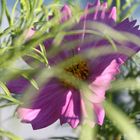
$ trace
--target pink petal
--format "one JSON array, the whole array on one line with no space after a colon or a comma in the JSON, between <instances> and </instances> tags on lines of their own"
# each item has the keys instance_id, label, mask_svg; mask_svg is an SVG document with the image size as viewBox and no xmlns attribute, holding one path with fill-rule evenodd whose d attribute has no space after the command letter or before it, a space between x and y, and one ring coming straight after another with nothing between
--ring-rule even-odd
<instances>
[{"instance_id":1,"label":"pink petal","mask_svg":"<svg viewBox=\"0 0 140 140\"><path fill-rule=\"evenodd\" d=\"M105 17L107 6L107 2L104 2L102 5L101 18L102 19L106 18Z\"/></svg>"},{"instance_id":2,"label":"pink petal","mask_svg":"<svg viewBox=\"0 0 140 140\"><path fill-rule=\"evenodd\" d=\"M72 128L76 128L79 123L80 123L81 115L80 99L80 93L77 91L78 92L74 91L69 91L67 94L65 103L62 109L61 114L61 119L60 117L61 124L65 123L69 123L72 127Z\"/></svg>"},{"instance_id":3,"label":"pink petal","mask_svg":"<svg viewBox=\"0 0 140 140\"><path fill-rule=\"evenodd\" d=\"M94 104L93 106L95 113L96 118L97 116L97 123L100 125L102 125L104 120L105 114L105 112L101 104Z\"/></svg>"},{"instance_id":4,"label":"pink petal","mask_svg":"<svg viewBox=\"0 0 140 140\"><path fill-rule=\"evenodd\" d=\"M113 60L112 60L108 66L97 76L96 76L95 80L91 83L90 87L92 88L94 94L95 94L100 98L104 97L105 95L106 90L108 89L112 80L114 80L115 76L119 73L119 69L120 65L124 62L120 59L120 61L119 59L117 60L115 59ZM118 60L119 60L119 63L118 61Z\"/></svg>"},{"instance_id":5,"label":"pink petal","mask_svg":"<svg viewBox=\"0 0 140 140\"><path fill-rule=\"evenodd\" d=\"M87 108L85 108L85 104L83 100L81 100L82 112L84 120L83 124L84 123L88 123L91 127L94 127L95 123L99 123L97 124L102 125L104 120L105 114L105 112L101 104L102 103L93 103L93 112L95 112L95 114L92 114L95 116L92 118L96 118L96 120L92 119L94 120L90 120L88 117L87 110Z\"/></svg>"},{"instance_id":6,"label":"pink petal","mask_svg":"<svg viewBox=\"0 0 140 140\"><path fill-rule=\"evenodd\" d=\"M25 108L22 108L18 109L18 114L21 119L25 121L31 121L35 119L39 113L40 111L40 109L31 109Z\"/></svg>"},{"instance_id":7,"label":"pink petal","mask_svg":"<svg viewBox=\"0 0 140 140\"><path fill-rule=\"evenodd\" d=\"M116 7L113 7L110 12L109 14L109 18L114 20L115 22L117 18L116 10Z\"/></svg>"}]
</instances>

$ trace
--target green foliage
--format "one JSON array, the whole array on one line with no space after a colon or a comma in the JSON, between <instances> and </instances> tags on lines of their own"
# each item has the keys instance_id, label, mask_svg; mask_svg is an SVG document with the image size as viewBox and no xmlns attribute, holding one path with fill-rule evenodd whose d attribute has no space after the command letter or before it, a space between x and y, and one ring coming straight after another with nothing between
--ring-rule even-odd
<instances>
[{"instance_id":1,"label":"green foliage","mask_svg":"<svg viewBox=\"0 0 140 140\"><path fill-rule=\"evenodd\" d=\"M23 140L23 139L17 136L10 132L6 131L2 129L0 129L0 136L7 138L10 140Z\"/></svg>"}]
</instances>

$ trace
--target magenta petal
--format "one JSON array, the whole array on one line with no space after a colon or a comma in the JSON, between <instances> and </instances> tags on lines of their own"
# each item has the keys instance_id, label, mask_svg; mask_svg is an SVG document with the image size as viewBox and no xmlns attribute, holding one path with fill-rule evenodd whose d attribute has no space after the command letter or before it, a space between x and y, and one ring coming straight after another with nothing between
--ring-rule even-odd
<instances>
[{"instance_id":1,"label":"magenta petal","mask_svg":"<svg viewBox=\"0 0 140 140\"><path fill-rule=\"evenodd\" d=\"M25 112L19 110L18 113L20 113L19 116L21 117L22 121L22 122L29 123L31 124L34 130L43 128L48 126L55 122L59 118L60 114L60 109L58 108L59 104L57 104L57 106L53 104L51 105L53 106L49 105L45 110L45 108L41 109L32 109L29 111L24 111L28 109L27 108L23 111Z\"/></svg>"},{"instance_id":2,"label":"magenta petal","mask_svg":"<svg viewBox=\"0 0 140 140\"><path fill-rule=\"evenodd\" d=\"M31 123L33 129L40 129L46 127L50 125L60 118L62 108L65 102L66 98L67 90L60 85L57 81L58 80L55 79L51 80L42 87L42 89L40 89L39 94L38 96L34 97L32 103L31 107L27 108L29 110L24 110L24 113L21 109L21 112L19 107L19 110L21 119L22 117L22 122Z\"/></svg>"},{"instance_id":3,"label":"magenta petal","mask_svg":"<svg viewBox=\"0 0 140 140\"><path fill-rule=\"evenodd\" d=\"M64 88L62 84L61 84L59 80L54 78L55 79L52 79L42 86L38 92L38 96L37 94L33 99L32 106L33 109L37 109L44 108L48 105L51 104L52 101L55 100L60 101L62 101L60 100L64 98L60 98L64 96L65 97L67 92L68 92L66 88Z\"/></svg>"},{"instance_id":4,"label":"magenta petal","mask_svg":"<svg viewBox=\"0 0 140 140\"><path fill-rule=\"evenodd\" d=\"M67 94L65 103L62 109L60 121L62 125L64 123L68 123L73 127L71 128L76 128L79 123L80 123L81 119L81 112L80 97L80 93L77 91L69 91Z\"/></svg>"},{"instance_id":5,"label":"magenta petal","mask_svg":"<svg viewBox=\"0 0 140 140\"><path fill-rule=\"evenodd\" d=\"M27 123L31 123L32 126L34 130L39 129L46 127L47 127L57 121L60 115L60 109L59 104L56 105L52 104L50 105L45 109L46 108L41 109L37 116L36 116L34 120L30 121L31 120L22 120L22 121ZM33 111L32 113L34 113Z\"/></svg>"},{"instance_id":6,"label":"magenta petal","mask_svg":"<svg viewBox=\"0 0 140 140\"><path fill-rule=\"evenodd\" d=\"M49 39L48 39L43 42L46 50L46 52L50 50L51 49L53 48L51 48L53 43L53 39L51 38Z\"/></svg>"},{"instance_id":7,"label":"magenta petal","mask_svg":"<svg viewBox=\"0 0 140 140\"><path fill-rule=\"evenodd\" d=\"M69 42L71 38L72 42L74 38L78 36L70 35L69 36L65 36L62 42L58 48L54 48L53 41L53 39L49 39L44 41L44 45L47 53L48 59L49 64L52 65L56 64L63 61L63 60L68 58L72 56L73 56L73 51L75 51L75 49L69 48L67 46L66 41L68 44L68 40ZM53 54L48 53L51 52L53 49L55 50Z\"/></svg>"},{"instance_id":8,"label":"magenta petal","mask_svg":"<svg viewBox=\"0 0 140 140\"><path fill-rule=\"evenodd\" d=\"M23 77L18 77L15 79L11 80L7 82L7 87L11 93L22 93L26 90L30 83L29 80L28 80Z\"/></svg>"},{"instance_id":9,"label":"magenta petal","mask_svg":"<svg viewBox=\"0 0 140 140\"><path fill-rule=\"evenodd\" d=\"M126 19L120 23L117 24L114 28L119 31L122 31L130 33L139 37L140 35L140 30L138 30L138 26L135 26L136 22L136 20L130 21L128 20L130 19ZM139 51L140 49L140 44L139 46L131 42L127 42L126 47L133 49L135 51L131 54L132 56L134 52L135 53Z\"/></svg>"},{"instance_id":10,"label":"magenta petal","mask_svg":"<svg viewBox=\"0 0 140 140\"><path fill-rule=\"evenodd\" d=\"M102 125L104 120L105 114L104 108L103 108L101 104L94 104L93 106L95 113L95 115L97 119L97 123L100 125Z\"/></svg>"}]
</instances>

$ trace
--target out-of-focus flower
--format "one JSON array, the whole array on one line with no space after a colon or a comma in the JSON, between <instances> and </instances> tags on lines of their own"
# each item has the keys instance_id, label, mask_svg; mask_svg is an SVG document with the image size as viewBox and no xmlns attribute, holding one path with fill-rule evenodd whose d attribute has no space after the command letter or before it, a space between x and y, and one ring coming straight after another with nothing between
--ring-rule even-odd
<instances>
[{"instance_id":1,"label":"out-of-focus flower","mask_svg":"<svg viewBox=\"0 0 140 140\"><path fill-rule=\"evenodd\" d=\"M73 83L57 78L51 78L44 86L40 88L37 96L33 99L30 108L19 108L18 112L23 122L31 123L34 129L38 129L46 127L50 125L60 118L60 124L69 123L74 129L81 123L83 118L88 118L84 100L82 97L87 93L82 93L82 91L76 88ZM79 34L69 35L64 36L64 39L60 47L61 51L57 54L48 58L50 66L54 66L63 61L74 56L75 55L83 53L88 50L93 49L101 48L105 49L111 46L108 40L95 35L95 34L86 33L86 29L95 30L95 29L89 29L88 22L98 22L106 24L118 31L122 31L130 33L139 36L140 34L138 27L135 27L136 20L131 22L127 19L119 23L115 23L116 17L116 8L114 7L108 11L106 2L101 4L99 0L98 0L93 4L90 3L86 6L84 15L80 19L80 21L73 26L71 30L73 31L79 29L83 30L83 32ZM105 97L105 91L109 88L110 82L114 79L115 75L119 73L119 69L122 64L126 61L128 57L139 51L139 46L128 42L123 44L125 48L132 50L132 53L128 53L120 52L115 51L111 53L102 55L95 58L83 58L79 61L73 61L72 64L65 67L64 70L66 73L71 74L76 78L84 81L88 83L88 86L92 93L93 93L89 100L93 105L93 114L95 114L96 120L93 120L93 124L98 123L96 124L102 125L104 120L105 112L103 108L102 103ZM26 84L21 84L27 81L23 78L16 83L17 79L9 82L7 85L10 91L15 93L19 92L24 91ZM70 8L66 5L61 9L62 15L61 23L62 23L70 19L72 15ZM71 49L61 48L63 46L69 42L75 41L78 40L78 43L76 43L76 46ZM47 50L51 49L52 45L52 40L46 40L44 44ZM117 48L122 48L121 44L115 42ZM110 36L115 36L114 34Z\"/></svg>"}]
</instances>

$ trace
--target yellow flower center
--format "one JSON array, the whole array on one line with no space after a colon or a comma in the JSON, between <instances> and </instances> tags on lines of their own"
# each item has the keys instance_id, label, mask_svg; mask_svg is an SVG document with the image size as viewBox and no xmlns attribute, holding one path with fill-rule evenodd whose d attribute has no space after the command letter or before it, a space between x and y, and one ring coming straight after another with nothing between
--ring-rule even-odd
<instances>
[{"instance_id":1,"label":"yellow flower center","mask_svg":"<svg viewBox=\"0 0 140 140\"><path fill-rule=\"evenodd\" d=\"M89 73L89 69L86 61L81 61L77 63L65 68L64 70L69 73L70 73L76 78L80 80L82 80L86 81L88 79ZM65 87L73 87L74 89L74 83L70 82L66 81L68 80L63 80L62 83L63 83Z\"/></svg>"}]
</instances>

